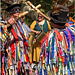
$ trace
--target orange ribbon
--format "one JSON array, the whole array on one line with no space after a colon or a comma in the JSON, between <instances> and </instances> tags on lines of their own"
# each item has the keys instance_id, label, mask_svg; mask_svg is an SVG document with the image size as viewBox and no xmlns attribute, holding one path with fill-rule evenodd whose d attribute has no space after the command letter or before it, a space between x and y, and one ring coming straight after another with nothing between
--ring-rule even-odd
<instances>
[{"instance_id":1,"label":"orange ribbon","mask_svg":"<svg viewBox=\"0 0 75 75\"><path fill-rule=\"evenodd\" d=\"M64 34L63 32L64 37L65 41L66 49L69 49L67 44L67 40L65 35Z\"/></svg>"},{"instance_id":2,"label":"orange ribbon","mask_svg":"<svg viewBox=\"0 0 75 75\"><path fill-rule=\"evenodd\" d=\"M70 21L74 22L75 24L75 20L72 19L72 17L69 17Z\"/></svg>"},{"instance_id":3,"label":"orange ribbon","mask_svg":"<svg viewBox=\"0 0 75 75\"><path fill-rule=\"evenodd\" d=\"M59 41L62 41L63 39L62 35L55 29L54 31L57 35Z\"/></svg>"}]
</instances>

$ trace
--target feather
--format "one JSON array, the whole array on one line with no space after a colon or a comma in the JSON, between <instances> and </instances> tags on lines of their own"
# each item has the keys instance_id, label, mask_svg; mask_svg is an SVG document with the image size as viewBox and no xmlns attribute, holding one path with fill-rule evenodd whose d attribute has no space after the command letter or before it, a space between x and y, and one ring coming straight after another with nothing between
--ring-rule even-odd
<instances>
[{"instance_id":1,"label":"feather","mask_svg":"<svg viewBox=\"0 0 75 75\"><path fill-rule=\"evenodd\" d=\"M71 10L69 13L74 13L75 15L75 12Z\"/></svg>"},{"instance_id":2,"label":"feather","mask_svg":"<svg viewBox=\"0 0 75 75\"><path fill-rule=\"evenodd\" d=\"M63 0L59 0L57 4L60 4L62 1Z\"/></svg>"},{"instance_id":3,"label":"feather","mask_svg":"<svg viewBox=\"0 0 75 75\"><path fill-rule=\"evenodd\" d=\"M72 5L67 7L70 9L71 9L75 7L75 5Z\"/></svg>"},{"instance_id":4,"label":"feather","mask_svg":"<svg viewBox=\"0 0 75 75\"><path fill-rule=\"evenodd\" d=\"M67 1L68 0L64 0L62 4L60 5L64 5Z\"/></svg>"},{"instance_id":5,"label":"feather","mask_svg":"<svg viewBox=\"0 0 75 75\"><path fill-rule=\"evenodd\" d=\"M58 10L63 9L65 8L61 7L58 7L54 5L53 8L52 12L56 11L59 12L61 12Z\"/></svg>"},{"instance_id":6,"label":"feather","mask_svg":"<svg viewBox=\"0 0 75 75\"><path fill-rule=\"evenodd\" d=\"M75 5L72 5L67 8L69 8L69 12L72 12L73 9L75 9Z\"/></svg>"}]
</instances>

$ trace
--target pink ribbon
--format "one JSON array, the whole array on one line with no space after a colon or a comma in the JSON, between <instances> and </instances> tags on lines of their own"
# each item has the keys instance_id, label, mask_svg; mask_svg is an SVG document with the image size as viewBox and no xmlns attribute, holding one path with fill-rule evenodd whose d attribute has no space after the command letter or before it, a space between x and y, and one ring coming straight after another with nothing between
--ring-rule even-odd
<instances>
[{"instance_id":1,"label":"pink ribbon","mask_svg":"<svg viewBox=\"0 0 75 75\"><path fill-rule=\"evenodd\" d=\"M61 49L60 44L59 45L59 52L62 57L63 53Z\"/></svg>"}]
</instances>

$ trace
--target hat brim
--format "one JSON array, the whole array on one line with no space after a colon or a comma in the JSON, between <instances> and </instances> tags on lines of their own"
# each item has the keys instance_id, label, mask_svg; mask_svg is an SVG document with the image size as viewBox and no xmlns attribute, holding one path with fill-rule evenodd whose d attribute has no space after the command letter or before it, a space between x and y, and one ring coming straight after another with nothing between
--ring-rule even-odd
<instances>
[{"instance_id":1,"label":"hat brim","mask_svg":"<svg viewBox=\"0 0 75 75\"><path fill-rule=\"evenodd\" d=\"M69 20L68 16L65 21L60 21L56 19L53 17L52 17L51 13L52 15L52 11L48 11L48 16L52 19L54 23L67 23Z\"/></svg>"},{"instance_id":2,"label":"hat brim","mask_svg":"<svg viewBox=\"0 0 75 75\"><path fill-rule=\"evenodd\" d=\"M12 5L7 8L6 7L6 11L10 11L13 7L17 7L15 6L21 7L21 4L15 4L13 5Z\"/></svg>"}]
</instances>

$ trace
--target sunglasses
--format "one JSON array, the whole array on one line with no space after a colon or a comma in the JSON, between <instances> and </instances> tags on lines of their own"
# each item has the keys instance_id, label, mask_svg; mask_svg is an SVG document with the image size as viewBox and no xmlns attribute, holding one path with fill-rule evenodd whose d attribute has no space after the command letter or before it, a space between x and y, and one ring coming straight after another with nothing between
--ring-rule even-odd
<instances>
[{"instance_id":1,"label":"sunglasses","mask_svg":"<svg viewBox=\"0 0 75 75\"><path fill-rule=\"evenodd\" d=\"M41 18L44 16L37 16Z\"/></svg>"},{"instance_id":2,"label":"sunglasses","mask_svg":"<svg viewBox=\"0 0 75 75\"><path fill-rule=\"evenodd\" d=\"M19 9L15 9L13 10L19 12L21 10Z\"/></svg>"}]
</instances>

